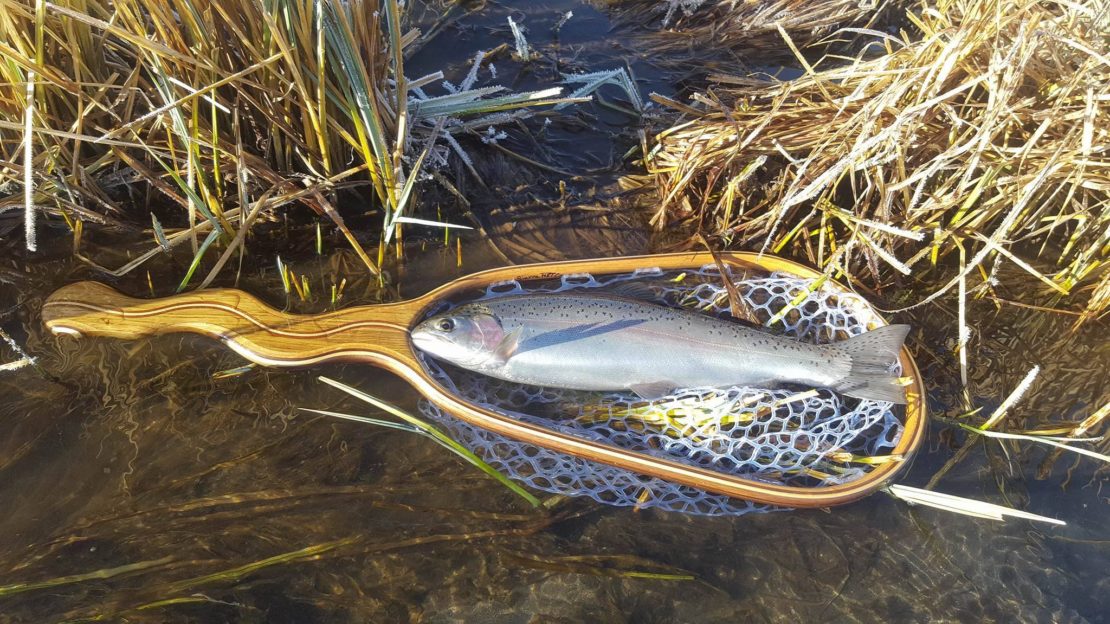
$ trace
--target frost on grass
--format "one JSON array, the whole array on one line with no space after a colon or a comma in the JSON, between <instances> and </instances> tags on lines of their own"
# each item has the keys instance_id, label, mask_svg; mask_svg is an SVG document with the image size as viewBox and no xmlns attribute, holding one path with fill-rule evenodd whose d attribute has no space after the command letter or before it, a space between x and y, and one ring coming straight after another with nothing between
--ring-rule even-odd
<instances>
[{"instance_id":1,"label":"frost on grass","mask_svg":"<svg viewBox=\"0 0 1110 624\"><path fill-rule=\"evenodd\" d=\"M596 72L579 74L563 74L563 84L579 84L583 85L570 94L570 98L579 98L588 96L605 85L614 85L620 87L628 96L633 106L637 112L642 112L644 108L644 103L636 86L628 71L624 68L619 68L612 70L605 70ZM559 109L563 108L568 104L559 104L554 108Z\"/></svg>"},{"instance_id":2,"label":"frost on grass","mask_svg":"<svg viewBox=\"0 0 1110 624\"><path fill-rule=\"evenodd\" d=\"M562 91L560 87L520 93L509 93L507 88L496 84L477 86L486 56L483 50L475 54L465 77L457 84L443 78L442 71L411 81L408 107L413 126L410 138L421 137L432 142L427 147L423 176L429 178L431 171L446 166L450 153L454 152L467 167L473 169L473 160L456 138L459 134L471 132L486 144L495 143L509 136L497 126L532 116L531 107L554 104L559 108L567 104L584 100L582 96L561 97ZM438 81L446 93L442 95L430 95L424 88ZM498 76L491 63L486 66L491 81ZM411 160L415 150L405 149Z\"/></svg>"},{"instance_id":3,"label":"frost on grass","mask_svg":"<svg viewBox=\"0 0 1110 624\"><path fill-rule=\"evenodd\" d=\"M557 34L561 29L574 15L573 11L566 11L559 19L553 27L553 29Z\"/></svg>"},{"instance_id":4,"label":"frost on grass","mask_svg":"<svg viewBox=\"0 0 1110 624\"><path fill-rule=\"evenodd\" d=\"M531 60L529 45L524 35L521 27L510 16L506 19L512 32L517 53L521 60L525 62Z\"/></svg>"},{"instance_id":5,"label":"frost on grass","mask_svg":"<svg viewBox=\"0 0 1110 624\"><path fill-rule=\"evenodd\" d=\"M680 10L687 16L691 15L704 4L707 0L662 0L660 10L665 10L665 14L663 22L664 27L669 26L676 12Z\"/></svg>"},{"instance_id":6,"label":"frost on grass","mask_svg":"<svg viewBox=\"0 0 1110 624\"><path fill-rule=\"evenodd\" d=\"M482 142L486 144L495 144L499 141L507 138L507 134L503 131L496 131L492 126L488 126L485 134L481 136Z\"/></svg>"}]
</instances>

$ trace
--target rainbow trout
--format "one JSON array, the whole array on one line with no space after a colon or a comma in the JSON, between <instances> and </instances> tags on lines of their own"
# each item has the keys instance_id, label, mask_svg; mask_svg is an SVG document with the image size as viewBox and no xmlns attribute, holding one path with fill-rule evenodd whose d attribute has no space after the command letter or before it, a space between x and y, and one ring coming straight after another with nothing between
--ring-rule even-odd
<instances>
[{"instance_id":1,"label":"rainbow trout","mask_svg":"<svg viewBox=\"0 0 1110 624\"><path fill-rule=\"evenodd\" d=\"M834 344L818 345L771 334L697 312L671 308L620 295L576 292L568 293L514 295L468 304L425 320L410 333L415 346L431 356L472 371L505 380L532 385L596 391L631 390L645 399L658 398L678 388L744 386L771 388L783 383L829 388L849 397L905 403L904 390L891 370L910 327L906 325L889 325Z\"/></svg>"}]
</instances>

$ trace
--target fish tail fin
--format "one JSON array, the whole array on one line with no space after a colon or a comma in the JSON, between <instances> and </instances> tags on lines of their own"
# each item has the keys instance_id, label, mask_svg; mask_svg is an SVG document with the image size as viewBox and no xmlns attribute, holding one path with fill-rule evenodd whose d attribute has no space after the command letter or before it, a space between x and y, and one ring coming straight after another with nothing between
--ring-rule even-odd
<instances>
[{"instance_id":1,"label":"fish tail fin","mask_svg":"<svg viewBox=\"0 0 1110 624\"><path fill-rule=\"evenodd\" d=\"M885 401L901 404L906 404L904 388L899 382L897 375L891 372L891 368L897 360L904 341L911 328L907 325L889 325L872 330L839 343L835 347L839 352L849 357L851 363L850 372L833 387L840 393L855 398Z\"/></svg>"}]
</instances>

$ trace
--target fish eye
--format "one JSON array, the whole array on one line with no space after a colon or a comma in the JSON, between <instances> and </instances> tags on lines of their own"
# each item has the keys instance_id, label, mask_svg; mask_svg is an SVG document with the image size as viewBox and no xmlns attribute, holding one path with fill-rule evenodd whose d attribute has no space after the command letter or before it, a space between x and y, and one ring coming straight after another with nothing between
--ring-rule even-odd
<instances>
[{"instance_id":1,"label":"fish eye","mask_svg":"<svg viewBox=\"0 0 1110 624\"><path fill-rule=\"evenodd\" d=\"M445 318L438 321L435 326L438 329L445 332L451 332L456 326L455 321L449 318Z\"/></svg>"}]
</instances>

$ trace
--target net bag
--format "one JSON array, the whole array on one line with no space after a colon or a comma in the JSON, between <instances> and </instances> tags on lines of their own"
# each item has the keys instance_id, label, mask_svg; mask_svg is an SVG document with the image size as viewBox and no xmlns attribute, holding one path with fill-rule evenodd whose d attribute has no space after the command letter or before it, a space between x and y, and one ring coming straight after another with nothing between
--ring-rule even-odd
<instances>
[{"instance_id":1,"label":"net bag","mask_svg":"<svg viewBox=\"0 0 1110 624\"><path fill-rule=\"evenodd\" d=\"M681 389L651 402L624 392L588 392L523 385L480 375L424 357L426 370L446 388L472 403L566 434L767 483L817 488L862 478L871 468L868 463L852 463L852 459L885 455L896 446L903 431L902 408L887 402L846 398L826 389L730 387ZM782 509L708 492L517 441L465 423L424 400L419 411L496 469L532 489L570 496L585 496L609 505L659 509L702 515L736 515ZM819 344L843 340L884 323L861 296L809 280L781 273L748 275L728 275L756 320L784 334ZM694 271L640 270L622 275L569 275L546 282L522 284L516 281L494 284L467 301L448 302L430 312L429 317L466 302L518 294L609 288L635 280L661 304L687 308L724 318L730 317L728 295L715 264Z\"/></svg>"}]
</instances>

